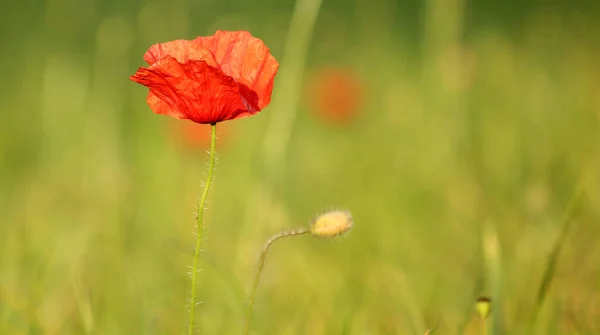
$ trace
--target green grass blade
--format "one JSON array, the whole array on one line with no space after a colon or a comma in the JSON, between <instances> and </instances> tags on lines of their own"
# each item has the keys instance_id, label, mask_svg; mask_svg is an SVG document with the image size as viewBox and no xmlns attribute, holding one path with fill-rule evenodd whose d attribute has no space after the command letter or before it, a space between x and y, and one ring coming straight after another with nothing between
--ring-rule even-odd
<instances>
[{"instance_id":1,"label":"green grass blade","mask_svg":"<svg viewBox=\"0 0 600 335\"><path fill-rule=\"evenodd\" d=\"M553 280L560 253L565 243L566 238L571 228L574 216L580 205L583 194L583 190L581 187L576 190L574 195L571 199L567 208L562 224L561 230L555 242L547 262L540 286L539 285L536 300L533 309L530 325L530 332L535 330L539 313L544 303Z\"/></svg>"},{"instance_id":2,"label":"green grass blade","mask_svg":"<svg viewBox=\"0 0 600 335\"><path fill-rule=\"evenodd\" d=\"M501 256L501 250L496 230L492 223L487 222L484 224L483 239L483 248L486 270L487 278L491 294L492 313L491 318L491 334L495 335L499 335L503 334L502 281Z\"/></svg>"}]
</instances>

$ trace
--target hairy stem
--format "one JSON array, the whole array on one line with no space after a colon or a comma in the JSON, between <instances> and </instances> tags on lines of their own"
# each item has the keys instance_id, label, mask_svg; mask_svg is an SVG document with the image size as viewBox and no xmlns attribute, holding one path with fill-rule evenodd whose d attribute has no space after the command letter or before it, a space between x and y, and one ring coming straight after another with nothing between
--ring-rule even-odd
<instances>
[{"instance_id":1,"label":"hairy stem","mask_svg":"<svg viewBox=\"0 0 600 335\"><path fill-rule=\"evenodd\" d=\"M250 294L247 310L246 317L243 334L245 335L249 334L250 324L252 313L256 295L257 288L259 283L264 266L267 253L272 243L281 238L307 234L311 232L307 229L298 229L296 230L290 230L281 232L271 237L265 244L263 248L260 256L258 265L257 269Z\"/></svg>"},{"instance_id":2,"label":"hairy stem","mask_svg":"<svg viewBox=\"0 0 600 335\"><path fill-rule=\"evenodd\" d=\"M197 221L196 244L191 275L191 295L189 313L189 322L188 335L193 335L195 331L195 318L197 302L197 283L199 267L199 262L201 247L203 236L203 215L208 192L211 184L215 163L216 130L216 124L211 124L211 144L209 156L209 167L207 179L197 209Z\"/></svg>"}]
</instances>

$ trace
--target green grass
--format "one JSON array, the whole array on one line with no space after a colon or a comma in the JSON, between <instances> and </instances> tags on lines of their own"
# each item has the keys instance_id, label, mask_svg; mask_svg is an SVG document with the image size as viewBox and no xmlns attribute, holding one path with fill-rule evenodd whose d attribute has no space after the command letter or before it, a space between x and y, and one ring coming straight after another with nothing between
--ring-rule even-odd
<instances>
[{"instance_id":1,"label":"green grass","mask_svg":"<svg viewBox=\"0 0 600 335\"><path fill-rule=\"evenodd\" d=\"M233 121L228 144L217 143L218 161L204 219L206 225L199 285L201 334L241 334L248 294L263 241L279 231L306 226L316 214L331 207L350 209L356 223L349 235L337 240L289 239L272 250L257 293L251 329L257 334L426 334L481 334L481 325L473 306L480 295L492 296L492 324L500 323L504 334L590 334L599 333L600 247L598 243L600 211L600 46L597 41L600 28L593 12L576 14L556 8L514 14L522 21L474 26L467 4L455 0L456 11L432 0L418 10L384 0L379 7L362 0L349 9L342 3L324 1L306 55L284 53L293 5L272 2L238 8L205 2L105 3L97 8L63 0L38 4L33 11L20 4L2 13L8 42L0 53L0 112L0 334L182 334L186 330L189 281L186 268L192 263L195 225L194 210L205 175L207 156L202 150L181 150L168 128L173 120L151 113L145 102L146 90L126 79L141 65L143 52L153 42L211 34L214 29L246 29L265 40L282 65L299 66L298 70L281 69L273 95L275 104L252 118ZM357 121L347 126L329 126L309 111L301 91L303 76L332 63L356 70L366 85L366 103ZM267 160L265 133L292 109L296 114L281 135L285 149L277 159ZM482 241L488 224L492 227L500 256L492 267ZM424 18L424 25L402 23L415 15ZM494 313L497 292L501 292L501 313Z\"/></svg>"}]
</instances>

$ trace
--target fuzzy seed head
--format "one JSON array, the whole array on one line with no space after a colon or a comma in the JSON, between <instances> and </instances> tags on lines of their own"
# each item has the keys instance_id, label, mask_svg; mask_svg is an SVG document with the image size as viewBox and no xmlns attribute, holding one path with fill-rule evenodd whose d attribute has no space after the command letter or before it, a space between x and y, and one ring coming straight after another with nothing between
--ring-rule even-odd
<instances>
[{"instance_id":1,"label":"fuzzy seed head","mask_svg":"<svg viewBox=\"0 0 600 335\"><path fill-rule=\"evenodd\" d=\"M310 225L310 233L314 236L326 238L335 237L343 234L349 231L353 225L353 220L350 212L343 210L332 210L324 213L318 216Z\"/></svg>"}]
</instances>

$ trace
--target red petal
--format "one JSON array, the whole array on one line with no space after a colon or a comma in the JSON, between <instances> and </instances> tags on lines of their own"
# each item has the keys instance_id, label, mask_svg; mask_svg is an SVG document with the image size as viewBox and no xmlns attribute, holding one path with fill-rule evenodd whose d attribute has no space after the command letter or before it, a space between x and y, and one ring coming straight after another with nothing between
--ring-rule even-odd
<instances>
[{"instance_id":1,"label":"red petal","mask_svg":"<svg viewBox=\"0 0 600 335\"><path fill-rule=\"evenodd\" d=\"M144 55L144 60L150 65L151 65L168 56L175 58L180 63L184 63L190 60L205 61L209 66L218 67L217 63L212 53L201 45L193 41L183 40L176 40L164 43L159 43L152 45Z\"/></svg>"},{"instance_id":2,"label":"red petal","mask_svg":"<svg viewBox=\"0 0 600 335\"><path fill-rule=\"evenodd\" d=\"M234 32L224 31L217 31L213 36L196 38L194 42L210 51L223 72L256 93L258 97L258 107L261 109L267 106L270 102L271 94L273 87L274 77L278 71L279 64L271 54L269 49L260 39L253 37L248 31L238 31Z\"/></svg>"},{"instance_id":3,"label":"red petal","mask_svg":"<svg viewBox=\"0 0 600 335\"><path fill-rule=\"evenodd\" d=\"M148 68L140 68L130 79L148 87L150 91L147 101L153 111L159 114L166 114L177 118L188 119L198 123L212 123L239 118L255 114L260 110L256 94L243 85L239 84L232 78L224 74L221 70L211 66L205 61L189 60L181 65L176 58L166 56L153 64Z\"/></svg>"}]
</instances>

